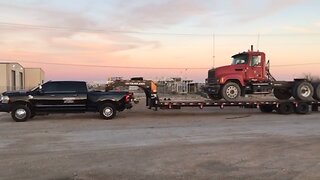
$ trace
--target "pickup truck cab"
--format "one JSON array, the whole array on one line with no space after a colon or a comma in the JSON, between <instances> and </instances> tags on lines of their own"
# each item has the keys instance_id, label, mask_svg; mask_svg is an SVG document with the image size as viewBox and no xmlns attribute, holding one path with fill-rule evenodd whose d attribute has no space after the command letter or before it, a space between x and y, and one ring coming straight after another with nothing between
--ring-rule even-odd
<instances>
[{"instance_id":1,"label":"pickup truck cab","mask_svg":"<svg viewBox=\"0 0 320 180\"><path fill-rule=\"evenodd\" d=\"M13 119L18 122L26 121L38 114L63 113L74 113L95 112L99 112L101 117L104 119L111 119L115 117L116 113L132 107L131 101L133 95L126 91L101 92L99 91L88 91L86 82L80 81L49 81L28 91L19 91L5 92L1 95L0 112L10 112Z\"/></svg>"}]
</instances>

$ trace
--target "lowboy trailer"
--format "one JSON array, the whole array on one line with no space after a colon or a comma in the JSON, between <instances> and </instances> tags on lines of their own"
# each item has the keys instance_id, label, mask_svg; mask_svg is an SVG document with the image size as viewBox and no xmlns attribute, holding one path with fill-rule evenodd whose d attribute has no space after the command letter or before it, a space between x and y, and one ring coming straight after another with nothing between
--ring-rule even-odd
<instances>
[{"instance_id":1,"label":"lowboy trailer","mask_svg":"<svg viewBox=\"0 0 320 180\"><path fill-rule=\"evenodd\" d=\"M146 106L150 109L157 111L159 109L180 109L183 107L198 107L202 109L206 107L216 107L222 109L226 107L254 108L260 109L260 111L266 113L277 112L280 114L290 114L294 113L299 114L307 114L311 110L315 112L318 111L320 105L320 101L313 100L307 101L297 100L293 99L285 100L246 100L236 101L214 100L209 100L211 99L201 101L193 100L172 100L169 98L165 98L161 101L158 95L156 83L151 80L144 80L141 78L134 78L130 80L120 80L108 85L106 89L111 89L118 86L137 86L144 90L146 97Z\"/></svg>"}]
</instances>

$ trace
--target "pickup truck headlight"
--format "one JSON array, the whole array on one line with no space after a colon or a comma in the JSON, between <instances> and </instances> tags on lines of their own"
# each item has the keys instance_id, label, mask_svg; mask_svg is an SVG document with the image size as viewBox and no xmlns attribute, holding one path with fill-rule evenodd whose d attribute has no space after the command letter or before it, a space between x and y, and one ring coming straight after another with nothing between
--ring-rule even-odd
<instances>
[{"instance_id":1,"label":"pickup truck headlight","mask_svg":"<svg viewBox=\"0 0 320 180\"><path fill-rule=\"evenodd\" d=\"M4 104L9 103L10 98L7 96L5 96L1 95L1 99L0 99L2 104L3 102Z\"/></svg>"}]
</instances>

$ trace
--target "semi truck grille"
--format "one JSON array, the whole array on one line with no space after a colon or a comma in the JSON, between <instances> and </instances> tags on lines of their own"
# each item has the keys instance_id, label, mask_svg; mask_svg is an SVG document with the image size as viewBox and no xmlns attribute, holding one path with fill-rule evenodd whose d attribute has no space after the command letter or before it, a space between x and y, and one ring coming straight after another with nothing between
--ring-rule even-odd
<instances>
[{"instance_id":1,"label":"semi truck grille","mask_svg":"<svg viewBox=\"0 0 320 180\"><path fill-rule=\"evenodd\" d=\"M208 72L208 76L207 83L209 84L213 84L217 83L217 80L215 76L215 69L210 69Z\"/></svg>"}]
</instances>

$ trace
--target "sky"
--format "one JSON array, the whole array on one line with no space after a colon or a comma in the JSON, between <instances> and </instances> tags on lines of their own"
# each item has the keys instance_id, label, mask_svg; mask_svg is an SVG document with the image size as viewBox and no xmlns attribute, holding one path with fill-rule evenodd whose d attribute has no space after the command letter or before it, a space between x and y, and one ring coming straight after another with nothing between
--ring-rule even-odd
<instances>
[{"instance_id":1,"label":"sky","mask_svg":"<svg viewBox=\"0 0 320 180\"><path fill-rule=\"evenodd\" d=\"M301 77L305 74L320 76L320 8L319 0L203 0L76 0L0 0L0 61L15 61L26 67L41 67L45 72L47 80L73 80L102 81L114 76L127 78L134 77L143 77L147 79L164 79L168 77L181 77L199 82L204 82L208 69L230 64L230 57L238 52L247 51L253 44L255 49L264 52L271 63L271 71L277 80L288 80Z\"/></svg>"}]
</instances>

